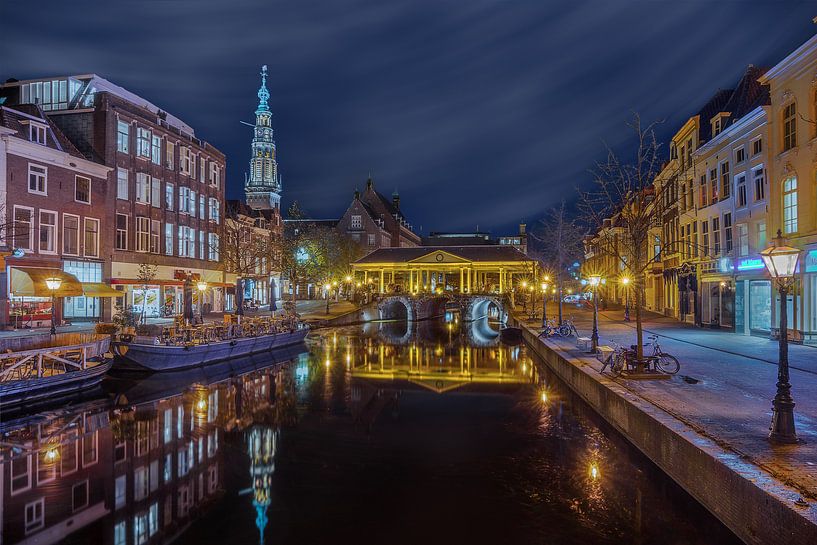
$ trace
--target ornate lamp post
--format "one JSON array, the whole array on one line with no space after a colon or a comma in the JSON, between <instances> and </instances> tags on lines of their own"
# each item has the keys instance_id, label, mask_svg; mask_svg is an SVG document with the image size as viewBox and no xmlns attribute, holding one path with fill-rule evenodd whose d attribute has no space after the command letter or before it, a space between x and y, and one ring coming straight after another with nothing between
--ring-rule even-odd
<instances>
[{"instance_id":1,"label":"ornate lamp post","mask_svg":"<svg viewBox=\"0 0 817 545\"><path fill-rule=\"evenodd\" d=\"M543 280L544 280L541 285L542 292L543 310L542 326L543 328L547 327L547 315L546 311L548 290L550 279L550 277L546 275Z\"/></svg>"},{"instance_id":2,"label":"ornate lamp post","mask_svg":"<svg viewBox=\"0 0 817 545\"><path fill-rule=\"evenodd\" d=\"M52 277L45 280L47 288L50 290L51 294L52 303L51 316L51 322L50 335L56 335L56 313L55 292L60 288L62 283L62 279L58 277Z\"/></svg>"},{"instance_id":3,"label":"ornate lamp post","mask_svg":"<svg viewBox=\"0 0 817 545\"><path fill-rule=\"evenodd\" d=\"M624 320L630 322L629 294L629 289L628 291L630 281L629 277L626 276L621 278L621 283L624 287L625 293L625 301Z\"/></svg>"},{"instance_id":4,"label":"ornate lamp post","mask_svg":"<svg viewBox=\"0 0 817 545\"><path fill-rule=\"evenodd\" d=\"M207 282L200 280L197 282L197 286L199 293L199 297L200 319L203 324L203 307L204 305L203 301L205 292L207 288Z\"/></svg>"},{"instance_id":5,"label":"ornate lamp post","mask_svg":"<svg viewBox=\"0 0 817 545\"><path fill-rule=\"evenodd\" d=\"M598 347L599 340L598 327L598 298L597 296L598 288L601 282L601 276L597 274L591 274L588 280L593 292L593 324L591 337L592 351L595 353Z\"/></svg>"},{"instance_id":6,"label":"ornate lamp post","mask_svg":"<svg viewBox=\"0 0 817 545\"><path fill-rule=\"evenodd\" d=\"M793 410L795 404L791 395L791 385L789 381L788 350L787 297L788 293L795 281L795 273L800 253L799 249L787 246L780 230L771 246L760 252L761 257L770 275L775 281L778 287L780 300L779 341L779 353L777 390L773 403L773 416L769 436L769 440L776 443L793 443L797 442Z\"/></svg>"}]
</instances>

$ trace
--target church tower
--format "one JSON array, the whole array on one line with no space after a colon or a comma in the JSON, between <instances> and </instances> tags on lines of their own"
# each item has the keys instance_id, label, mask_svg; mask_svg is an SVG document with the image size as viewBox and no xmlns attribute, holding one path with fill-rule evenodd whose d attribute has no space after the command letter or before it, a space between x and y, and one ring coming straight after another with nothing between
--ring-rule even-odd
<instances>
[{"instance_id":1,"label":"church tower","mask_svg":"<svg viewBox=\"0 0 817 545\"><path fill-rule=\"evenodd\" d=\"M249 177L245 180L245 192L247 204L253 209L260 210L280 209L281 182L276 159L276 152L271 123L272 114L268 106L269 92L266 85L267 71L267 66L263 65L261 73L261 85L257 94L259 102L256 112L256 120L254 130L254 135L251 146L252 152Z\"/></svg>"}]
</instances>

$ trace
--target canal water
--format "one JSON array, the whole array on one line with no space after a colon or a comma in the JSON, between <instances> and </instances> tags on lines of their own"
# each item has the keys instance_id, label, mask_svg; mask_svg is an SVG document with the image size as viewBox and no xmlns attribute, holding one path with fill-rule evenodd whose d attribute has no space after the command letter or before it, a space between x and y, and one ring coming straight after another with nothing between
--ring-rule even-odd
<instances>
[{"instance_id":1,"label":"canal water","mask_svg":"<svg viewBox=\"0 0 817 545\"><path fill-rule=\"evenodd\" d=\"M453 319L446 321L380 323L314 332L306 346L182 373L107 378L102 393L66 408L13 418L2 423L2 512L0 544L43 543L137 545L146 543L215 544L469 543L570 544L732 544L740 541L536 363L524 346L502 345L493 325L484 321L464 325Z\"/></svg>"}]
</instances>

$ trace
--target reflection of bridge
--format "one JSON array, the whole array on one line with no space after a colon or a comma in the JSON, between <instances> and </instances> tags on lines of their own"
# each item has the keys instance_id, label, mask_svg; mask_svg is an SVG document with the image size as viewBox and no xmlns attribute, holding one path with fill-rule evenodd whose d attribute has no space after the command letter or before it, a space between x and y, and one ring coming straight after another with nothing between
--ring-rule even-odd
<instances>
[{"instance_id":1,"label":"reflection of bridge","mask_svg":"<svg viewBox=\"0 0 817 545\"><path fill-rule=\"evenodd\" d=\"M454 311L458 312L462 320L468 322L477 320L490 315L494 311L499 319L504 321L506 301L504 297L494 294L476 294L446 295L394 295L381 298L378 304L378 314L381 319L402 319L410 321L418 321L442 316L448 311Z\"/></svg>"}]
</instances>

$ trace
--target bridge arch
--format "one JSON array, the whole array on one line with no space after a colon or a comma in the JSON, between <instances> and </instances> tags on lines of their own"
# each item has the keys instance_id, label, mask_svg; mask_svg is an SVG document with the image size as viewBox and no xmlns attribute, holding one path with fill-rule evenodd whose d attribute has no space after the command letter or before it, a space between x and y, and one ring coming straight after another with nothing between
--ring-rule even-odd
<instances>
[{"instance_id":1,"label":"bridge arch","mask_svg":"<svg viewBox=\"0 0 817 545\"><path fill-rule=\"evenodd\" d=\"M415 310L413 302L408 296L393 296L381 299L378 305L378 312L380 320L398 320L415 321Z\"/></svg>"},{"instance_id":2,"label":"bridge arch","mask_svg":"<svg viewBox=\"0 0 817 545\"><path fill-rule=\"evenodd\" d=\"M487 296L475 295L467 299L468 300L464 306L463 319L466 321L475 321L480 319L489 315L492 309L496 309L500 321L504 321L504 305L503 301L500 297L492 296Z\"/></svg>"}]
</instances>

